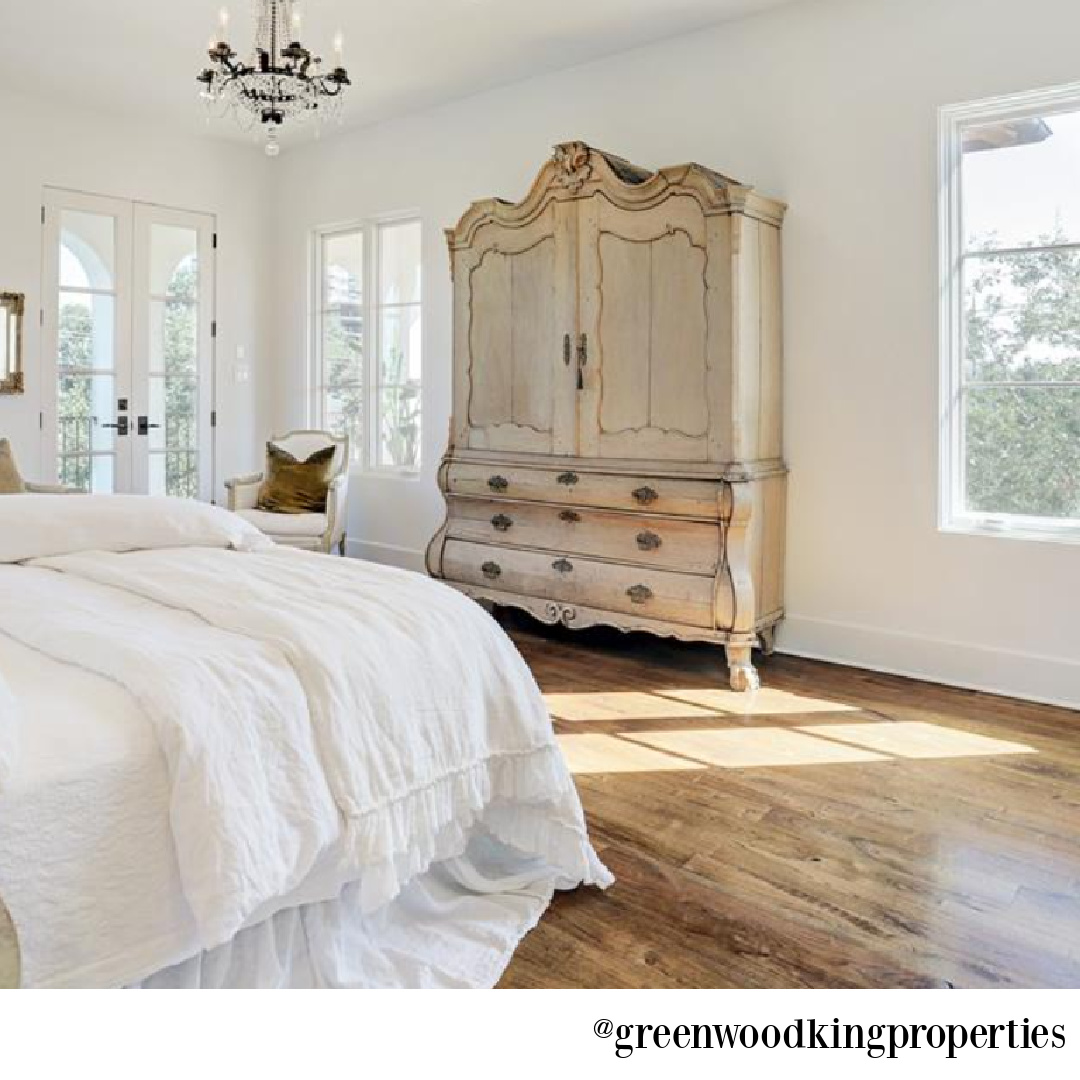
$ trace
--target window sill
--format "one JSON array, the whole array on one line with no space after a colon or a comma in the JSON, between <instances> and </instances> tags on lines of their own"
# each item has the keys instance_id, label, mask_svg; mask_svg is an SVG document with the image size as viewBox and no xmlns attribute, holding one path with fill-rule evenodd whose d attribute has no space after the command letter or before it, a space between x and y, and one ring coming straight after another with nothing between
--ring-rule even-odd
<instances>
[{"instance_id":1,"label":"window sill","mask_svg":"<svg viewBox=\"0 0 1080 1080\"><path fill-rule=\"evenodd\" d=\"M1080 522L1071 522L1054 523L1023 519L989 521L977 518L959 518L939 526L941 533L1007 539L1080 545Z\"/></svg>"},{"instance_id":2,"label":"window sill","mask_svg":"<svg viewBox=\"0 0 1080 1080\"><path fill-rule=\"evenodd\" d=\"M350 477L360 480L396 480L410 482L421 480L423 474L420 468L413 469L399 468L370 468L357 465L353 465L350 470Z\"/></svg>"}]
</instances>

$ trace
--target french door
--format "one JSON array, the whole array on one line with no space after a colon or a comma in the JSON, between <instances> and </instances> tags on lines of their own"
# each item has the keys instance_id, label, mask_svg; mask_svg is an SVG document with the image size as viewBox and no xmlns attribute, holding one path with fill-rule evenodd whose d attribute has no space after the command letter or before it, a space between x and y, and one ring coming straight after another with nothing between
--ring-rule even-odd
<instances>
[{"instance_id":1,"label":"french door","mask_svg":"<svg viewBox=\"0 0 1080 1080\"><path fill-rule=\"evenodd\" d=\"M213 216L48 188L44 204L43 352L55 375L47 379L42 422L46 461L52 460L60 483L94 492L129 492L209 499L212 491L213 299Z\"/></svg>"}]
</instances>

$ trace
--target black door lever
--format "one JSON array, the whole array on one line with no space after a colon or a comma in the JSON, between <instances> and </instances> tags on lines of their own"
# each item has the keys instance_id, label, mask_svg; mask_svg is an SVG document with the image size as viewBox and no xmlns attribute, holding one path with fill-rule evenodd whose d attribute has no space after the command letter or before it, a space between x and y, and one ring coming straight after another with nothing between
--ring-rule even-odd
<instances>
[{"instance_id":1,"label":"black door lever","mask_svg":"<svg viewBox=\"0 0 1080 1080\"><path fill-rule=\"evenodd\" d=\"M139 435L144 436L148 434L150 429L158 429L162 426L157 423L150 423L147 416L138 416L138 426L137 430Z\"/></svg>"},{"instance_id":2,"label":"black door lever","mask_svg":"<svg viewBox=\"0 0 1080 1080\"><path fill-rule=\"evenodd\" d=\"M99 425L103 428L108 429L115 429L118 436L127 436L129 433L129 419L125 416L119 416L116 423L106 423Z\"/></svg>"}]
</instances>

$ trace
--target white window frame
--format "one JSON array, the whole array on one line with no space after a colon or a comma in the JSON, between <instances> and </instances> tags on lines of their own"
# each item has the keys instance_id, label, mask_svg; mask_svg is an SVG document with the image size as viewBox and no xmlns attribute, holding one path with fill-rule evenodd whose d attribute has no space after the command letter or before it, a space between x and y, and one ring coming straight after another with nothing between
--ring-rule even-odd
<instances>
[{"instance_id":1,"label":"white window frame","mask_svg":"<svg viewBox=\"0 0 1080 1080\"><path fill-rule=\"evenodd\" d=\"M308 352L308 418L313 427L325 427L325 390L322 349L322 324L323 249L326 238L355 234L361 235L363 248L362 310L363 314L362 339L363 368L361 374L362 388L362 445L351 463L351 472L408 480L419 480L424 458L423 422L424 410L421 406L421 428L418 458L415 466L379 464L378 425L372 421L378 416L379 400L379 267L379 245L382 228L388 226L415 222L420 227L422 251L424 229L421 215L415 211L402 211L314 229L311 236L309 298L310 308ZM420 303L421 333L421 391L422 395L425 344L424 291L422 281Z\"/></svg>"},{"instance_id":2,"label":"white window frame","mask_svg":"<svg viewBox=\"0 0 1080 1080\"><path fill-rule=\"evenodd\" d=\"M1080 543L1080 521L1000 513L974 513L963 507L965 446L963 399L963 284L964 240L961 171L963 130L984 123L1080 110L1080 83L939 108L939 169L940 351L939 529L944 532L1072 543Z\"/></svg>"}]
</instances>

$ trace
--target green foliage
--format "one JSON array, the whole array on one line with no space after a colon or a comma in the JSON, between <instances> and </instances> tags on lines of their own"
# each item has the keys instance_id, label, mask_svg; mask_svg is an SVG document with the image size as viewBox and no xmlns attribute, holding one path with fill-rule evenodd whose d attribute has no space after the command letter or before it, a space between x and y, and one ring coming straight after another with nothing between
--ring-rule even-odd
<instances>
[{"instance_id":1,"label":"green foliage","mask_svg":"<svg viewBox=\"0 0 1080 1080\"><path fill-rule=\"evenodd\" d=\"M70 374L68 370L90 366L92 355L92 320L89 310L80 303L66 303L61 306L59 314L59 362L61 370L59 382L59 447L61 455L80 455L60 457L60 483L89 491L91 475L89 452L91 445L92 415L91 385L89 377Z\"/></svg>"},{"instance_id":2,"label":"green foliage","mask_svg":"<svg viewBox=\"0 0 1080 1080\"><path fill-rule=\"evenodd\" d=\"M180 265L169 284L169 299L165 301L162 360L165 374L165 417L151 417L152 421L164 423L165 437L166 495L193 498L198 495L197 368L198 345L197 306L197 268L193 259Z\"/></svg>"},{"instance_id":3,"label":"green foliage","mask_svg":"<svg viewBox=\"0 0 1080 1080\"><path fill-rule=\"evenodd\" d=\"M401 349L390 349L385 368L385 389L381 390L380 414L381 422L381 451L384 464L412 467L419 463L421 388L419 380L409 380L405 355Z\"/></svg>"},{"instance_id":4,"label":"green foliage","mask_svg":"<svg viewBox=\"0 0 1080 1080\"><path fill-rule=\"evenodd\" d=\"M1080 252L1066 250L1026 252L969 259L965 309L965 361L966 505L970 511L1080 519L1080 386L1042 384L1080 383ZM979 383L1008 383L1013 385L979 387ZM1055 243L1057 238L1041 238L1040 243Z\"/></svg>"}]
</instances>

